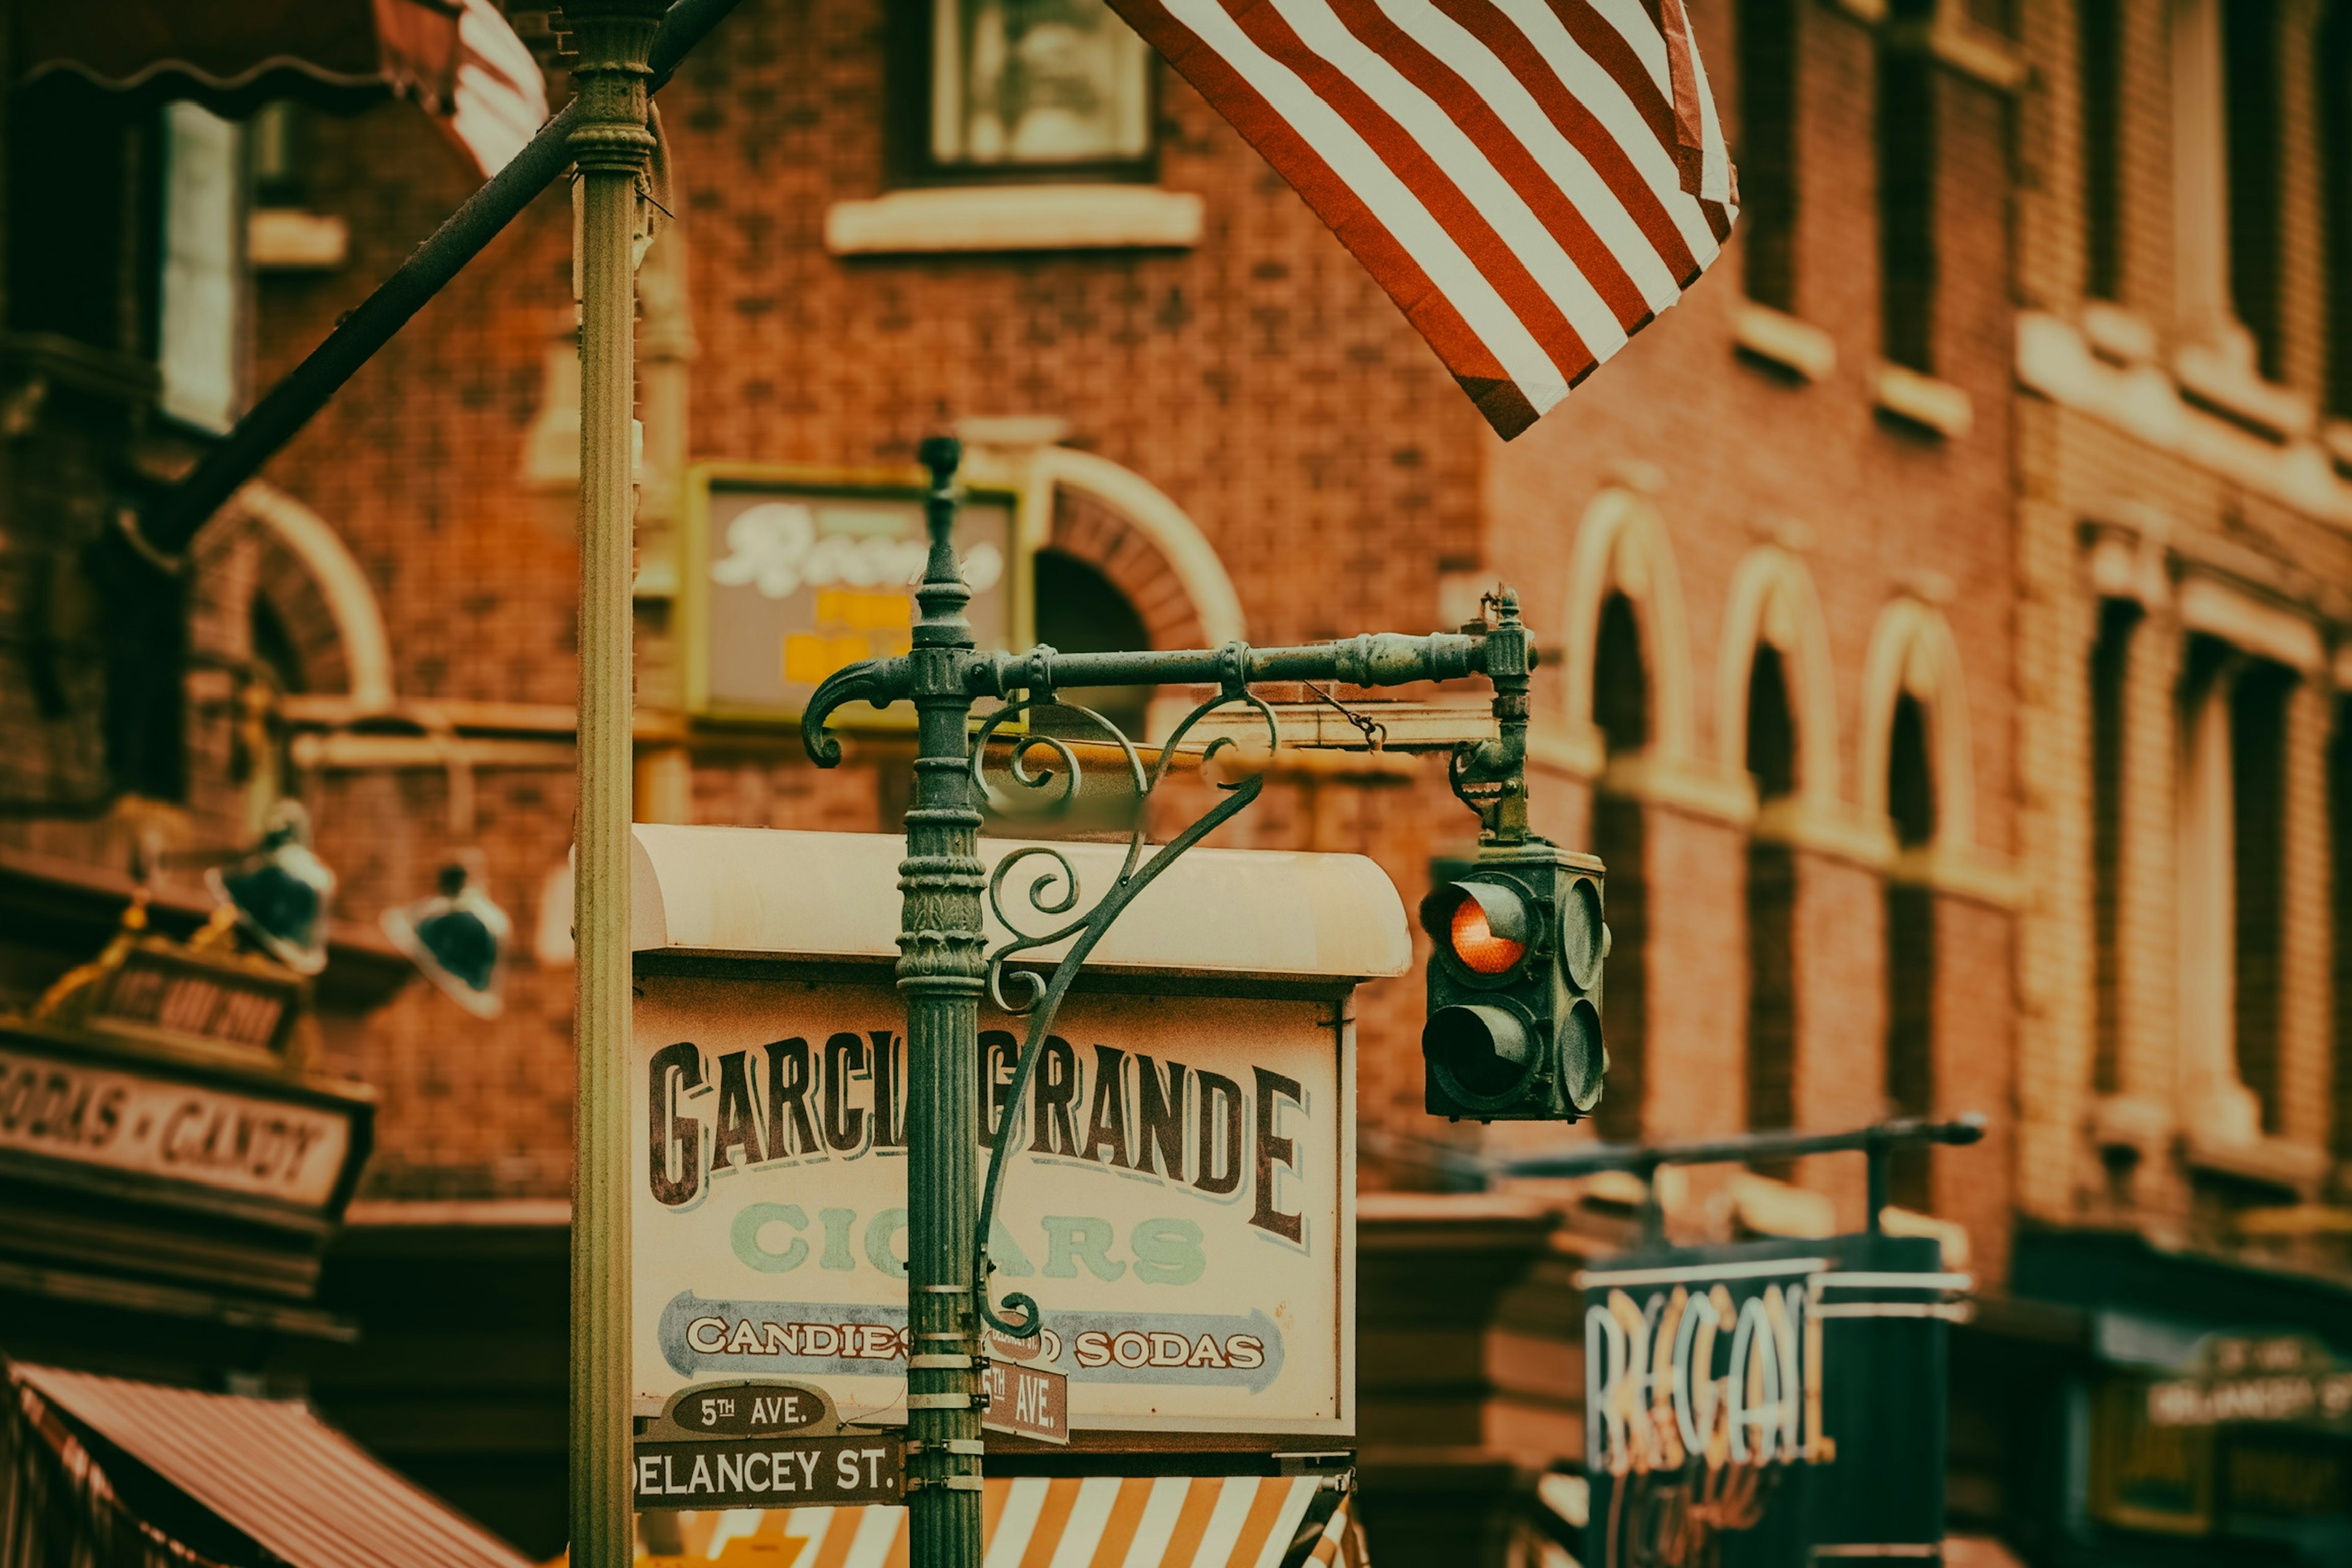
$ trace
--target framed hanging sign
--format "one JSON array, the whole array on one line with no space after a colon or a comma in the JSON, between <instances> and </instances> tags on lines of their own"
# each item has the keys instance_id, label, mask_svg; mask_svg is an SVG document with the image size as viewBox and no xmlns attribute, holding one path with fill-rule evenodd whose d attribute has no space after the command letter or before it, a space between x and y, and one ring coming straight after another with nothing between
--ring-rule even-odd
<instances>
[{"instance_id":1,"label":"framed hanging sign","mask_svg":"<svg viewBox=\"0 0 2352 1568\"><path fill-rule=\"evenodd\" d=\"M687 710L700 720L794 723L819 681L849 663L906 653L916 611L912 586L924 563L924 481L919 469L850 470L789 465L706 463L689 470L680 549L677 633L683 661ZM1032 567L1037 528L1013 489L969 485L959 513L958 542L973 596L967 614L982 647L1024 648L1033 639ZM852 726L908 729L915 722L911 704L899 703L881 711L855 704L836 721Z\"/></svg>"}]
</instances>

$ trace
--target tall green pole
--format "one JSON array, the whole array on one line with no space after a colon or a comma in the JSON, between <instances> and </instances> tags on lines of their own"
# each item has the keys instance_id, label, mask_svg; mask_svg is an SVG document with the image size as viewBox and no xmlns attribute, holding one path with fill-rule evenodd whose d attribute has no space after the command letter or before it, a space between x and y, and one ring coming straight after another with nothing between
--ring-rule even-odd
<instances>
[{"instance_id":1,"label":"tall green pole","mask_svg":"<svg viewBox=\"0 0 2352 1568\"><path fill-rule=\"evenodd\" d=\"M982 1439L977 1325L974 1303L980 1075L976 1017L985 971L982 907L985 876L975 848L982 818L969 775L967 721L973 699L965 675L974 645L954 542L956 440L941 437L924 441L919 456L932 476L927 507L929 551L908 662L919 736L899 879L904 900L898 979L908 1010L908 1270L910 1343L908 1410L911 1568L978 1568L982 1561Z\"/></svg>"},{"instance_id":2,"label":"tall green pole","mask_svg":"<svg viewBox=\"0 0 2352 1568\"><path fill-rule=\"evenodd\" d=\"M666 0L568 0L563 12L576 40L576 124L568 140L580 175L581 364L579 713L575 884L577 1086L571 1289L571 1561L575 1568L625 1568L634 1556L627 1474L630 1437L628 1159L625 1100L632 995L628 935L632 755L633 248L641 185L655 143L647 126L647 55Z\"/></svg>"}]
</instances>

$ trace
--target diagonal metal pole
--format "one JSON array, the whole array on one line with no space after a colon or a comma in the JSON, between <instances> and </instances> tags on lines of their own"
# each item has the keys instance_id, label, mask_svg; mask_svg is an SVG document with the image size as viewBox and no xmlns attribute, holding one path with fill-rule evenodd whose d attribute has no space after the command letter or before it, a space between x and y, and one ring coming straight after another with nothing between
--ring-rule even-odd
<instances>
[{"instance_id":1,"label":"diagonal metal pole","mask_svg":"<svg viewBox=\"0 0 2352 1568\"><path fill-rule=\"evenodd\" d=\"M640 190L656 142L647 125L647 57L664 0L568 0L564 12L578 38L576 122L568 142L581 176L581 430L578 814L575 880L577 1093L571 1289L571 1561L575 1568L625 1568L635 1554L626 1474L631 1431L629 1189L625 1095L632 997L628 938L632 768L632 602L634 240L640 218Z\"/></svg>"},{"instance_id":2,"label":"diagonal metal pole","mask_svg":"<svg viewBox=\"0 0 2352 1568\"><path fill-rule=\"evenodd\" d=\"M215 510L303 428L333 395L574 161L572 140L583 110L576 100L549 121L520 153L468 199L291 372L272 387L185 476L148 505L139 529L147 543L166 555L183 552ZM656 89L740 0L678 0L667 12L647 54L648 90Z\"/></svg>"}]
</instances>

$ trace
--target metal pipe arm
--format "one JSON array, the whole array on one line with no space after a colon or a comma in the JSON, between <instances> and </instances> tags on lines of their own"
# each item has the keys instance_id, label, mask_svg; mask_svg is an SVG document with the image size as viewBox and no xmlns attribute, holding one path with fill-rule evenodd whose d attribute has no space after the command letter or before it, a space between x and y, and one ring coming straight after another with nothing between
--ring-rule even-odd
<instances>
[{"instance_id":1,"label":"metal pipe arm","mask_svg":"<svg viewBox=\"0 0 2352 1568\"><path fill-rule=\"evenodd\" d=\"M966 690L972 696L1011 700L1016 693L1045 694L1068 687L1209 685L1236 689L1259 681L1338 681L1359 687L1390 686L1490 673L1489 648L1498 642L1491 636L1445 633L1423 636L1379 634L1296 647L1253 648L1239 642L1211 649L1063 654L1043 647L1024 654L996 653L966 656L962 669ZM903 657L852 663L825 679L812 695L801 719L804 746L817 765L829 767L840 761L840 744L826 725L838 709L859 700L881 707L911 696L917 676L910 659Z\"/></svg>"},{"instance_id":2,"label":"metal pipe arm","mask_svg":"<svg viewBox=\"0 0 2352 1568\"><path fill-rule=\"evenodd\" d=\"M1610 1170L1628 1170L1646 1173L1662 1165L1735 1163L1841 1152L1872 1152L1920 1144L1970 1145L1982 1140L1987 1126L1983 1117L1971 1114L1944 1123L1907 1118L1841 1132L1810 1134L1777 1131L1753 1132L1715 1140L1667 1145L1600 1144L1582 1150L1501 1163L1486 1168L1496 1173L1522 1177L1571 1177Z\"/></svg>"},{"instance_id":3,"label":"metal pipe arm","mask_svg":"<svg viewBox=\"0 0 2352 1568\"><path fill-rule=\"evenodd\" d=\"M318 410L574 160L570 139L580 124L576 101L551 117L520 153L474 194L380 286L208 450L187 475L156 499L139 523L145 542L165 555L180 554L217 509L306 426ZM657 89L740 0L677 0L665 15L650 50L648 90Z\"/></svg>"},{"instance_id":4,"label":"metal pipe arm","mask_svg":"<svg viewBox=\"0 0 2352 1568\"><path fill-rule=\"evenodd\" d=\"M1456 679L1486 671L1486 637L1455 633L1420 636L1377 634L1297 647L1255 648L1237 643L1215 649L1063 654L1043 647L1025 655L998 654L971 665L968 678L974 694L1008 698L1017 691L1048 691L1066 687L1245 684L1265 681L1335 680L1360 688Z\"/></svg>"}]
</instances>

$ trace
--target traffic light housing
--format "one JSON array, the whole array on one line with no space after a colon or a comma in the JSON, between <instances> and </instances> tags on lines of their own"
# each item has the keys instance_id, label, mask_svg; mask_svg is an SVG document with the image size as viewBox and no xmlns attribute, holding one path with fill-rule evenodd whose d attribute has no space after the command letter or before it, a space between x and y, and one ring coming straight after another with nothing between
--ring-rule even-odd
<instances>
[{"instance_id":1,"label":"traffic light housing","mask_svg":"<svg viewBox=\"0 0 2352 1568\"><path fill-rule=\"evenodd\" d=\"M1604 868L1599 859L1540 843L1488 847L1459 879L1436 888L1421 904L1420 919L1436 946L1427 971L1428 1009L1423 1037L1427 1110L1454 1119L1576 1121L1591 1112L1600 1101L1607 1062L1601 1025L1601 975L1610 941L1603 915Z\"/></svg>"}]
</instances>

